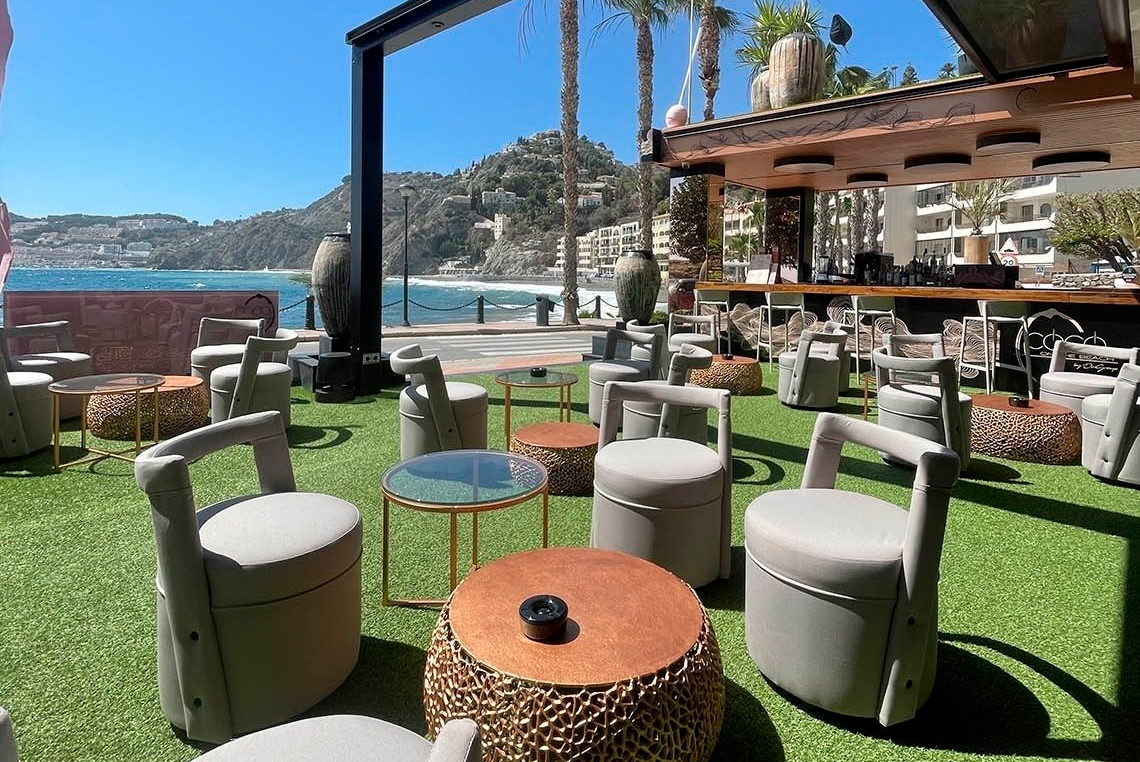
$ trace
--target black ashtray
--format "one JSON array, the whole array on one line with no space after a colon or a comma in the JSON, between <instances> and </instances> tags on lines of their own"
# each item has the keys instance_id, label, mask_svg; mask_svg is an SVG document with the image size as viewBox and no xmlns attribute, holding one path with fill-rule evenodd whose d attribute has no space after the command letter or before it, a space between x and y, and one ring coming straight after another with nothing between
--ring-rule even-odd
<instances>
[{"instance_id":1,"label":"black ashtray","mask_svg":"<svg viewBox=\"0 0 1140 762\"><path fill-rule=\"evenodd\" d=\"M530 370L530 374L532 377L539 378L545 377L547 374L547 368L540 366L536 367L532 367Z\"/></svg>"},{"instance_id":2,"label":"black ashtray","mask_svg":"<svg viewBox=\"0 0 1140 762\"><path fill-rule=\"evenodd\" d=\"M519 615L523 634L529 639L541 641L548 640L559 634L564 628L568 614L568 609L565 601L554 595L537 595L528 598L522 602L519 608Z\"/></svg>"},{"instance_id":3,"label":"black ashtray","mask_svg":"<svg viewBox=\"0 0 1140 762\"><path fill-rule=\"evenodd\" d=\"M731 352L723 353L722 357L724 360L729 361L733 360L734 356Z\"/></svg>"},{"instance_id":4,"label":"black ashtray","mask_svg":"<svg viewBox=\"0 0 1140 762\"><path fill-rule=\"evenodd\" d=\"M1029 397L1024 396L1014 395L1009 397L1008 404L1013 407L1024 408L1028 408L1030 403Z\"/></svg>"}]
</instances>

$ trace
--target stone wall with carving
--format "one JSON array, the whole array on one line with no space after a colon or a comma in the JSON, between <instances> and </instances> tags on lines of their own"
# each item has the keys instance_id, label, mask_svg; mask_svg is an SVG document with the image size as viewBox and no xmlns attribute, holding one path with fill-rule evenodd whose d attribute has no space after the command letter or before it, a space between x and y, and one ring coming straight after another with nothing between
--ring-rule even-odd
<instances>
[{"instance_id":1,"label":"stone wall with carving","mask_svg":"<svg viewBox=\"0 0 1140 762\"><path fill-rule=\"evenodd\" d=\"M1103 286L1112 287L1119 276L1115 271L1095 273L1054 273L1051 277L1051 282L1053 286L1078 288Z\"/></svg>"}]
</instances>

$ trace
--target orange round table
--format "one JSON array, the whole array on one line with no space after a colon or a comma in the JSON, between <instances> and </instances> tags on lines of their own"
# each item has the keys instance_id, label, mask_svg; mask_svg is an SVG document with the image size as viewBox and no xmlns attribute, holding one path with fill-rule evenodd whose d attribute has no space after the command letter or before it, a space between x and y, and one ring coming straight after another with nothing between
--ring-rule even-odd
<instances>
[{"instance_id":1,"label":"orange round table","mask_svg":"<svg viewBox=\"0 0 1140 762\"><path fill-rule=\"evenodd\" d=\"M533 458L547 468L550 492L556 495L579 495L590 494L593 488L594 458L597 453L598 429L591 424L567 422L550 422L523 426L516 431L510 441L510 451Z\"/></svg>"},{"instance_id":2,"label":"orange round table","mask_svg":"<svg viewBox=\"0 0 1140 762\"><path fill-rule=\"evenodd\" d=\"M666 570L640 558L611 551L576 547L559 547L513 554L475 571L458 586L442 610L429 647L424 680L424 708L429 732L435 736L449 718L470 717L480 725L485 760L636 760L703 762L712 755L724 717L724 681L718 644L706 612L692 588ZM521 633L518 609L523 600L537 594L555 594L568 604L566 631L549 642L531 641Z\"/></svg>"}]
</instances>

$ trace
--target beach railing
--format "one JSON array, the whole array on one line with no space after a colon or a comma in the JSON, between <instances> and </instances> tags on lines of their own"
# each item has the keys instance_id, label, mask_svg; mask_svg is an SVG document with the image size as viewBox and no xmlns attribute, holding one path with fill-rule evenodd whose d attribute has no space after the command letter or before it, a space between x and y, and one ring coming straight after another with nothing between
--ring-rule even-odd
<instances>
[{"instance_id":1,"label":"beach railing","mask_svg":"<svg viewBox=\"0 0 1140 762\"><path fill-rule=\"evenodd\" d=\"M533 304L511 306L498 304L481 294L469 301L455 306L443 307L428 305L409 299L408 304L433 312L456 312L475 306L474 323L483 325L486 321L486 308L489 304L493 308L509 312L518 312L534 309L536 326L543 327L549 326L550 315L556 307L563 306L562 302L553 299L545 295L536 295ZM282 308L282 313L305 305L305 329L314 330L316 326L315 297L310 293L304 299ZM591 317L601 320L603 304L616 309L617 305L604 300L599 294L594 296ZM403 304L402 298L382 305L382 310L393 308Z\"/></svg>"}]
</instances>

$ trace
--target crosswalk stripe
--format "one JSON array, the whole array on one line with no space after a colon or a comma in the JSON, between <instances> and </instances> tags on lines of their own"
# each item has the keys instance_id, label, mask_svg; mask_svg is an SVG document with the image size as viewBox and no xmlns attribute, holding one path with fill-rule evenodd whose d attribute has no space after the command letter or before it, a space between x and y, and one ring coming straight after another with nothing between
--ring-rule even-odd
<instances>
[{"instance_id":1,"label":"crosswalk stripe","mask_svg":"<svg viewBox=\"0 0 1140 762\"><path fill-rule=\"evenodd\" d=\"M572 336L562 336L558 337L541 335L527 335L523 336L486 336L464 337L439 337L438 341L455 345L469 346L475 344L504 343L504 342L517 343L587 343L591 341L590 337Z\"/></svg>"},{"instance_id":2,"label":"crosswalk stripe","mask_svg":"<svg viewBox=\"0 0 1140 762\"><path fill-rule=\"evenodd\" d=\"M511 349L484 351L477 353L483 356L533 356L563 354L580 354L590 347L583 347L575 351L571 351L567 348L559 348L559 350L542 349L524 350Z\"/></svg>"}]
</instances>

